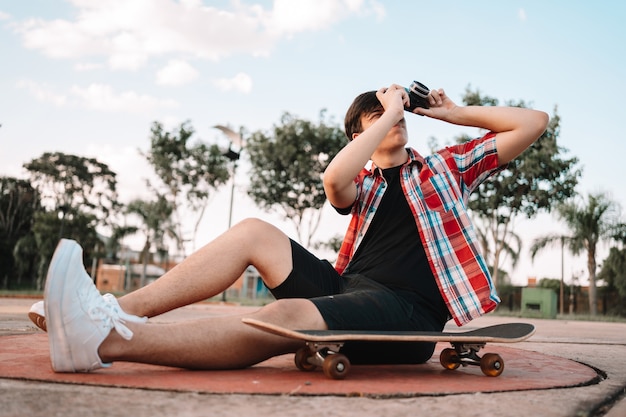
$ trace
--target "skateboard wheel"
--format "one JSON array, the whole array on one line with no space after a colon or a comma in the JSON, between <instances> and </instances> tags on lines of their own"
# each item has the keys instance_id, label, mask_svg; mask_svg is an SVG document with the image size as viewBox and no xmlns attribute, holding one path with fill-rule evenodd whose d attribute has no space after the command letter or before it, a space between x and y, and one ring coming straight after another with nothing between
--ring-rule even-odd
<instances>
[{"instance_id":1,"label":"skateboard wheel","mask_svg":"<svg viewBox=\"0 0 626 417\"><path fill-rule=\"evenodd\" d=\"M460 361L459 356L456 350L451 348L446 348L441 352L440 357L440 362L443 367L450 370L455 370L461 365Z\"/></svg>"},{"instance_id":2,"label":"skateboard wheel","mask_svg":"<svg viewBox=\"0 0 626 417\"><path fill-rule=\"evenodd\" d=\"M309 362L309 358L313 355L311 351L308 348L304 347L298 350L295 355L294 361L297 368L302 371L314 371L317 366Z\"/></svg>"},{"instance_id":3,"label":"skateboard wheel","mask_svg":"<svg viewBox=\"0 0 626 417\"><path fill-rule=\"evenodd\" d=\"M323 371L326 376L332 379L344 379L348 373L350 369L350 363L348 359L345 355L341 354L331 354L324 359L323 367Z\"/></svg>"},{"instance_id":4,"label":"skateboard wheel","mask_svg":"<svg viewBox=\"0 0 626 417\"><path fill-rule=\"evenodd\" d=\"M480 362L480 366L482 371L485 375L490 376L497 377L503 372L504 368L504 362L501 356L497 354L493 353L487 353L482 356Z\"/></svg>"}]
</instances>

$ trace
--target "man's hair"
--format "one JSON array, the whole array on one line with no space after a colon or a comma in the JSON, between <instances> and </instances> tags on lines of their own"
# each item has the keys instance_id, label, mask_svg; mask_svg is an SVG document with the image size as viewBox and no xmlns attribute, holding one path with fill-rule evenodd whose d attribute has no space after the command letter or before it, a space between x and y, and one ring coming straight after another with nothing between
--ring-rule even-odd
<instances>
[{"instance_id":1,"label":"man's hair","mask_svg":"<svg viewBox=\"0 0 626 417\"><path fill-rule=\"evenodd\" d=\"M383 109L382 105L376 96L376 91L369 91L364 93L363 93L356 97L347 111L344 121L345 128L345 132L349 141L351 141L354 133L361 133L363 130L361 119L364 115L368 115L373 113L382 111Z\"/></svg>"}]
</instances>

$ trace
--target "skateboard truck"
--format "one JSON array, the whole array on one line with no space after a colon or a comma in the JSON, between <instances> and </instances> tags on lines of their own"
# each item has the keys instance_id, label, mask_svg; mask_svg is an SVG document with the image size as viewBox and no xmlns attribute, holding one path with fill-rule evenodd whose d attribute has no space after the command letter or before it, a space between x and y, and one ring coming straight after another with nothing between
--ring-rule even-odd
<instances>
[{"instance_id":1,"label":"skateboard truck","mask_svg":"<svg viewBox=\"0 0 626 417\"><path fill-rule=\"evenodd\" d=\"M477 354L485 345L485 343L459 343L451 342L452 348L447 348L442 351L440 355L440 363L444 368L452 370L456 369L460 366L466 366L471 365L480 367L484 375L497 377L504 371L504 362L501 356L495 353L485 353L482 357Z\"/></svg>"},{"instance_id":2,"label":"skateboard truck","mask_svg":"<svg viewBox=\"0 0 626 417\"><path fill-rule=\"evenodd\" d=\"M306 346L299 349L296 353L294 361L298 369L304 371L312 371L321 366L324 373L328 378L335 379L344 379L349 372L351 365L349 359L344 354L338 353L345 343L341 342L306 342Z\"/></svg>"}]
</instances>

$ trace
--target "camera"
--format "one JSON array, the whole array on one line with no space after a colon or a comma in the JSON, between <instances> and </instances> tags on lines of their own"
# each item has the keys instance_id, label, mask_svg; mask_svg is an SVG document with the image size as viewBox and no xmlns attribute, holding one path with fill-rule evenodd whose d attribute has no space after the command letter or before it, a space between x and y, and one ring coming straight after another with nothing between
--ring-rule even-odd
<instances>
[{"instance_id":1,"label":"camera","mask_svg":"<svg viewBox=\"0 0 626 417\"><path fill-rule=\"evenodd\" d=\"M417 81L413 81L408 88L405 87L410 99L410 104L404 107L406 111L412 112L418 107L428 109L429 107L428 95L430 91L428 87L421 83Z\"/></svg>"}]
</instances>

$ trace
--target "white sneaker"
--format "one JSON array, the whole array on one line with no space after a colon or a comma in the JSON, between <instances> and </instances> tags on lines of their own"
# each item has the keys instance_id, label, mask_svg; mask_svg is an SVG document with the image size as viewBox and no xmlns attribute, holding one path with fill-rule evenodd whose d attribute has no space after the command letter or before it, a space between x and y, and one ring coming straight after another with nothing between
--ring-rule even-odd
<instances>
[{"instance_id":1,"label":"white sneaker","mask_svg":"<svg viewBox=\"0 0 626 417\"><path fill-rule=\"evenodd\" d=\"M43 301L38 301L32 305L28 313L28 316L33 323L43 331L47 331L45 318L44 303Z\"/></svg>"},{"instance_id":2,"label":"white sneaker","mask_svg":"<svg viewBox=\"0 0 626 417\"><path fill-rule=\"evenodd\" d=\"M44 301L38 301L32 305L28 313L28 316L33 323L43 331L47 331L45 316L45 312ZM120 307L116 297L112 294L108 293L103 295L103 298L108 302L112 304L115 309L116 307L124 318L126 314Z\"/></svg>"},{"instance_id":3,"label":"white sneaker","mask_svg":"<svg viewBox=\"0 0 626 417\"><path fill-rule=\"evenodd\" d=\"M44 308L49 338L52 367L55 372L86 372L111 365L102 363L97 349L113 328L126 340L130 340L134 333L123 324L127 322L145 323L148 319L127 314L121 310L117 301L111 303L111 296L106 299L99 293L92 280L86 272L82 260L82 249L74 240L62 239L59 243L52 258L48 271L44 294Z\"/></svg>"}]
</instances>

